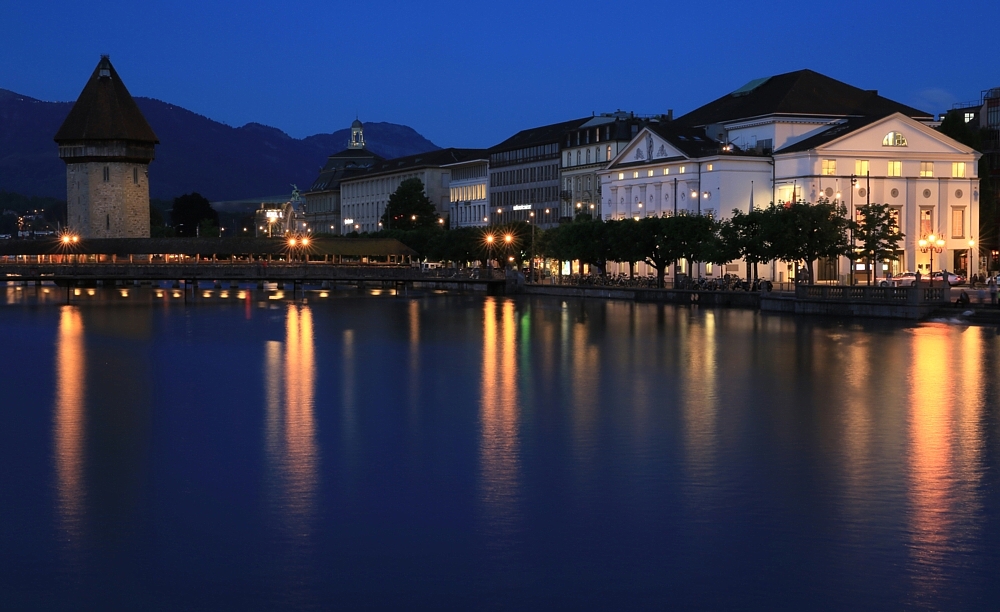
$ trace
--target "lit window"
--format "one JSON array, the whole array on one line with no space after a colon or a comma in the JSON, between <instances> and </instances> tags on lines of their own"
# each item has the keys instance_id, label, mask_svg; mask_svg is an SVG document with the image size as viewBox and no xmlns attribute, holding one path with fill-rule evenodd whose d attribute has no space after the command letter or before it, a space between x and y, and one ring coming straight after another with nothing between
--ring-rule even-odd
<instances>
[{"instance_id":1,"label":"lit window","mask_svg":"<svg viewBox=\"0 0 1000 612\"><path fill-rule=\"evenodd\" d=\"M952 208L951 232L952 238L964 238L964 216L965 208Z\"/></svg>"},{"instance_id":2,"label":"lit window","mask_svg":"<svg viewBox=\"0 0 1000 612\"><path fill-rule=\"evenodd\" d=\"M685 166L681 166L679 169L679 173L684 175L686 168Z\"/></svg>"},{"instance_id":3,"label":"lit window","mask_svg":"<svg viewBox=\"0 0 1000 612\"><path fill-rule=\"evenodd\" d=\"M651 169L647 171L647 175L648 177L652 177L654 175L654 171Z\"/></svg>"},{"instance_id":4,"label":"lit window","mask_svg":"<svg viewBox=\"0 0 1000 612\"><path fill-rule=\"evenodd\" d=\"M895 131L891 131L883 138L883 146L899 147L903 147L907 146L906 138L900 133Z\"/></svg>"},{"instance_id":5,"label":"lit window","mask_svg":"<svg viewBox=\"0 0 1000 612\"><path fill-rule=\"evenodd\" d=\"M632 176L633 179L638 178L638 171L633 171Z\"/></svg>"},{"instance_id":6,"label":"lit window","mask_svg":"<svg viewBox=\"0 0 1000 612\"><path fill-rule=\"evenodd\" d=\"M933 177L933 162L921 162L920 171L920 177Z\"/></svg>"},{"instance_id":7,"label":"lit window","mask_svg":"<svg viewBox=\"0 0 1000 612\"><path fill-rule=\"evenodd\" d=\"M624 173L619 173L618 176L618 180L623 180L624 178Z\"/></svg>"},{"instance_id":8,"label":"lit window","mask_svg":"<svg viewBox=\"0 0 1000 612\"><path fill-rule=\"evenodd\" d=\"M965 123L969 123L971 121L975 118L975 113L971 112L965 112L964 115L964 119Z\"/></svg>"},{"instance_id":9,"label":"lit window","mask_svg":"<svg viewBox=\"0 0 1000 612\"><path fill-rule=\"evenodd\" d=\"M966 174L965 162L952 162L952 177L957 178L965 178Z\"/></svg>"},{"instance_id":10,"label":"lit window","mask_svg":"<svg viewBox=\"0 0 1000 612\"><path fill-rule=\"evenodd\" d=\"M892 177L901 177L901 161L888 161L887 176Z\"/></svg>"},{"instance_id":11,"label":"lit window","mask_svg":"<svg viewBox=\"0 0 1000 612\"><path fill-rule=\"evenodd\" d=\"M862 176L869 174L869 160L855 160L855 175Z\"/></svg>"},{"instance_id":12,"label":"lit window","mask_svg":"<svg viewBox=\"0 0 1000 612\"><path fill-rule=\"evenodd\" d=\"M822 162L822 175L836 175L836 160L823 159Z\"/></svg>"},{"instance_id":13,"label":"lit window","mask_svg":"<svg viewBox=\"0 0 1000 612\"><path fill-rule=\"evenodd\" d=\"M611 147L609 144L606 148L606 161L610 161L612 153Z\"/></svg>"},{"instance_id":14,"label":"lit window","mask_svg":"<svg viewBox=\"0 0 1000 612\"><path fill-rule=\"evenodd\" d=\"M668 168L664 168L663 171L663 175L669 175L670 173L670 169Z\"/></svg>"}]
</instances>

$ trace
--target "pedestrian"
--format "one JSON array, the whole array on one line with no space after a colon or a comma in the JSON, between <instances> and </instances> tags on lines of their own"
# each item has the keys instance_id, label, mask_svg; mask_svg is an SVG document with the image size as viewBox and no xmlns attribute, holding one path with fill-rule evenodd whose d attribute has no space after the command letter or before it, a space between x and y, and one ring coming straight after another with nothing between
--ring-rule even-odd
<instances>
[{"instance_id":1,"label":"pedestrian","mask_svg":"<svg viewBox=\"0 0 1000 612\"><path fill-rule=\"evenodd\" d=\"M921 279L921 273L918 269L915 273L914 284L915 286L919 286Z\"/></svg>"},{"instance_id":2,"label":"pedestrian","mask_svg":"<svg viewBox=\"0 0 1000 612\"><path fill-rule=\"evenodd\" d=\"M995 276L989 278L988 284L988 288L990 295L991 300L991 304L995 306L997 305L997 292L998 290L996 278Z\"/></svg>"}]
</instances>

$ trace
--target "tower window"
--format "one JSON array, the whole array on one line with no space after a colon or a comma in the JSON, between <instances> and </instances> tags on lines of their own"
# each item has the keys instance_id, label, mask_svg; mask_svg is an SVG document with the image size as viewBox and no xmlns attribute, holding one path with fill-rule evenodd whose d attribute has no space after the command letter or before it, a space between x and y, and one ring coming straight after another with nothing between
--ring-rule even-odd
<instances>
[{"instance_id":1,"label":"tower window","mask_svg":"<svg viewBox=\"0 0 1000 612\"><path fill-rule=\"evenodd\" d=\"M110 214L106 215L106 227L109 231L110 230Z\"/></svg>"},{"instance_id":2,"label":"tower window","mask_svg":"<svg viewBox=\"0 0 1000 612\"><path fill-rule=\"evenodd\" d=\"M110 170L108 166L103 167L103 181L107 183L110 179Z\"/></svg>"},{"instance_id":3,"label":"tower window","mask_svg":"<svg viewBox=\"0 0 1000 612\"><path fill-rule=\"evenodd\" d=\"M133 178L134 184L138 184L138 168L134 166L133 171Z\"/></svg>"}]
</instances>

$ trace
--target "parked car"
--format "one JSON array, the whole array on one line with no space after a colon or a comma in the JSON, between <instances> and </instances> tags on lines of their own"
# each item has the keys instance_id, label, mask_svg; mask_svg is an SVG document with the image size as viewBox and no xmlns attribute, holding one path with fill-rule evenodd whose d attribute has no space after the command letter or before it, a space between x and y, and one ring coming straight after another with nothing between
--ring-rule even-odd
<instances>
[{"instance_id":1,"label":"parked car","mask_svg":"<svg viewBox=\"0 0 1000 612\"><path fill-rule=\"evenodd\" d=\"M916 280L916 273L912 272L903 272L891 277L880 281L879 285L883 287L893 286L896 287L909 286L913 285Z\"/></svg>"},{"instance_id":2,"label":"parked car","mask_svg":"<svg viewBox=\"0 0 1000 612\"><path fill-rule=\"evenodd\" d=\"M947 281L950 286L954 286L964 284L966 279L962 276L951 272L935 271L933 274L933 279L936 283L945 280L945 274L947 274Z\"/></svg>"}]
</instances>

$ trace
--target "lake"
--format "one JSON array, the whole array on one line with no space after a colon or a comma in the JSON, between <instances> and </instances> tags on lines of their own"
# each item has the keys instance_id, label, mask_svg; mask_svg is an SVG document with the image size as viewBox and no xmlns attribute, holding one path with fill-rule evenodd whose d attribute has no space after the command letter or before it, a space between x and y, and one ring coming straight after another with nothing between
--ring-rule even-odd
<instances>
[{"instance_id":1,"label":"lake","mask_svg":"<svg viewBox=\"0 0 1000 612\"><path fill-rule=\"evenodd\" d=\"M612 301L470 295L308 292L294 300L278 292L203 290L186 301L168 289L102 289L70 296L56 288L0 286L2 408L0 412L0 589L7 609L195 610L358 609L995 609L1000 598L1000 376L1000 336L995 328L768 316L749 310L706 309Z\"/></svg>"}]
</instances>

